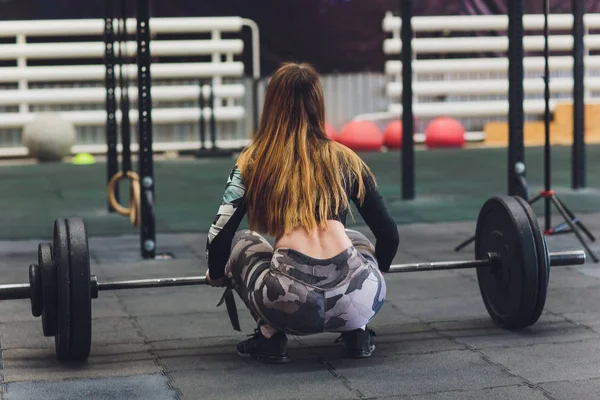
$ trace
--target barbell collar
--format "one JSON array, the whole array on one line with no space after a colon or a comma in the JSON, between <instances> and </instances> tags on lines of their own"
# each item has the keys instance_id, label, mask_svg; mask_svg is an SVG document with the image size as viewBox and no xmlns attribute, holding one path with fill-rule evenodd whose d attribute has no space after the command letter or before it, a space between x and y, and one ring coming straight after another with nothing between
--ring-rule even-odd
<instances>
[{"instance_id":1,"label":"barbell collar","mask_svg":"<svg viewBox=\"0 0 600 400\"><path fill-rule=\"evenodd\" d=\"M580 265L585 264L586 260L586 255L585 251L581 250L574 251L553 252L549 254L550 260L550 265L553 267L565 266L576 265Z\"/></svg>"},{"instance_id":2,"label":"barbell collar","mask_svg":"<svg viewBox=\"0 0 600 400\"><path fill-rule=\"evenodd\" d=\"M99 286L98 280L96 275L91 275L90 278L90 283L91 297L92 299L96 299L98 298L98 294Z\"/></svg>"}]
</instances>

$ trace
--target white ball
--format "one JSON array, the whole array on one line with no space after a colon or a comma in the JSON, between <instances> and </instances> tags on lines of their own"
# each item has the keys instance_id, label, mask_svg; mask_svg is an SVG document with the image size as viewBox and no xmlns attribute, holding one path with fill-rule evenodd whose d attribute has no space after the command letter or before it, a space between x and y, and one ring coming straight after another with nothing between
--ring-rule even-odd
<instances>
[{"instance_id":1,"label":"white ball","mask_svg":"<svg viewBox=\"0 0 600 400\"><path fill-rule=\"evenodd\" d=\"M35 119L24 127L22 137L24 145L28 150L30 155L43 162L62 161L63 158L71 154L72 147L76 142L77 137L75 127L69 122L64 119L57 113L39 113Z\"/></svg>"},{"instance_id":2,"label":"white ball","mask_svg":"<svg viewBox=\"0 0 600 400\"><path fill-rule=\"evenodd\" d=\"M515 163L515 172L520 175L524 173L525 171L525 166L523 162L519 162Z\"/></svg>"}]
</instances>

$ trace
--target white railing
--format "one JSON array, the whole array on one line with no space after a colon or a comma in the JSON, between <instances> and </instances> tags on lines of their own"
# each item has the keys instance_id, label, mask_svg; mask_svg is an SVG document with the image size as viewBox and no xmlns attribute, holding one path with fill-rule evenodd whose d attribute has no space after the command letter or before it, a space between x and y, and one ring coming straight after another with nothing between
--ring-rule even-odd
<instances>
[{"instance_id":1,"label":"white railing","mask_svg":"<svg viewBox=\"0 0 600 400\"><path fill-rule=\"evenodd\" d=\"M52 66L8 67L0 68L0 83L7 83L19 81L34 82L87 82L91 81L100 82L104 79L105 69L103 65L71 65L67 66ZM207 62L205 63L174 63L152 64L151 69L152 78L164 80L185 78L187 79L217 77L239 77L243 74L244 66L241 62L227 62L217 63ZM130 79L135 79L137 75L137 69L135 65L128 65L123 68L124 76ZM118 65L115 69L116 75L121 74Z\"/></svg>"},{"instance_id":2,"label":"white railing","mask_svg":"<svg viewBox=\"0 0 600 400\"><path fill-rule=\"evenodd\" d=\"M0 61L14 61L13 66L0 67L0 106L7 109L0 112L0 130L21 129L37 115L31 108L49 110L56 109L78 128L103 126L106 122L103 55L105 50L103 38L104 22L101 18L81 20L12 21L0 21L0 38L14 38L14 43L0 44ZM200 96L200 79L209 80L214 90L214 115L218 123L242 123L250 113L244 107L246 92L242 79L244 75L244 63L238 60L244 49L244 41L236 38L223 39L222 34L240 32L246 26L252 31L252 69L254 78L260 78L259 29L253 21L238 17L217 17L213 18L154 18L150 20L151 35L160 35L150 43L152 57L164 59L151 65L153 107L153 121L155 125L197 124L202 112L208 120L213 111L208 105L201 111L197 103ZM132 105L130 117L133 126L137 121L137 87L133 86L136 82L137 68L135 64L124 65L123 74L129 81L128 92ZM60 37L93 37L92 41L59 41L47 43L33 43L27 39L38 37ZM160 34L175 34L186 35L207 33L208 39L161 39ZM123 45L122 53L134 61L138 44L131 40ZM188 149L190 142L174 143L155 143L155 149ZM207 55L210 61L175 62L168 57L193 58ZM127 19L127 32L135 35L136 19ZM26 154L26 148L9 148L5 154ZM230 142L222 141L218 144L226 148L230 144L237 147L242 137ZM210 90L207 84L201 89L205 98L209 100ZM69 59L78 61L65 65L59 65ZM41 60L45 61L43 66L30 65ZM97 145L98 153L104 151L105 145ZM118 78L121 71L117 65L115 72ZM70 111L59 111L66 106ZM117 111L118 122L122 115ZM93 151L93 146L84 147ZM184 106L180 103L196 104ZM115 94L120 97L120 89ZM115 46L115 55L119 52Z\"/></svg>"},{"instance_id":3,"label":"white railing","mask_svg":"<svg viewBox=\"0 0 600 400\"><path fill-rule=\"evenodd\" d=\"M508 48L508 17L504 15L473 15L461 16L415 17L411 20L413 31L413 111L416 118L424 119L447 116L463 119L479 119L508 116L508 59L506 55ZM542 56L545 39L539 34L544 25L544 15L525 15L523 19L524 29L525 70L524 89L525 94L524 109L526 116L538 116L544 113L544 60ZM573 23L573 15L561 14L549 15L549 48L553 54L549 59L549 68L552 75L550 86L552 95L551 108L555 107L558 98L569 101L573 88L572 70L574 61L570 54L573 44L573 38L569 33ZM401 98L402 92L402 65L398 57L402 49L400 34L402 19L389 13L383 19L382 28L390 36L383 41L383 52L389 56L384 72L388 78L385 91L390 102L387 112L358 116L358 118L374 119L398 117L402 112ZM590 34L590 30L600 28L600 14L586 14L584 18L585 30L584 42L585 50L584 60L586 72L585 85L587 102L595 101L593 93L600 90L600 70L600 56L589 55L590 50L600 50L600 35ZM421 37L425 34L439 33L441 37ZM470 37L455 37L459 33L468 33ZM445 55L453 55L451 59L445 59ZM436 55L441 58L432 59ZM495 31L497 35L489 34ZM499 56L489 56L495 53Z\"/></svg>"},{"instance_id":4,"label":"white railing","mask_svg":"<svg viewBox=\"0 0 600 400\"><path fill-rule=\"evenodd\" d=\"M465 16L443 16L421 17L414 17L411 21L412 28L415 33L421 32L458 31L464 32L487 31L500 31L507 30L509 20L507 15L467 15ZM567 30L572 28L573 18L571 14L550 14L548 20L550 29L561 30ZM541 30L544 28L544 16L540 14L528 14L523 17L524 31ZM401 28L401 18L395 17L390 13L387 13L383 21L383 30L387 32L396 32L396 37L400 36L399 32ZM584 16L584 23L588 25L596 25L600 24L600 14L588 14Z\"/></svg>"}]
</instances>

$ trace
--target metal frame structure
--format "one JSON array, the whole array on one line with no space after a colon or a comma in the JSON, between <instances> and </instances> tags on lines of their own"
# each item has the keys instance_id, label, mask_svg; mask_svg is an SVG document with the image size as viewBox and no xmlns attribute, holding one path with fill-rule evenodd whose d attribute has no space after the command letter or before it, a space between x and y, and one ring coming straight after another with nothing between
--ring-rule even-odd
<instances>
[{"instance_id":1,"label":"metal frame structure","mask_svg":"<svg viewBox=\"0 0 600 400\"><path fill-rule=\"evenodd\" d=\"M584 133L585 129L584 92L584 0L572 0L573 28L572 27L573 41L572 53L573 59L573 135L572 160L572 189L586 188L585 153L585 137Z\"/></svg>"},{"instance_id":2,"label":"metal frame structure","mask_svg":"<svg viewBox=\"0 0 600 400\"><path fill-rule=\"evenodd\" d=\"M150 47L149 4L148 0L137 0L137 30L138 106L139 118L138 116L139 172L141 188L140 208L141 214L140 234L142 258L154 258L156 253L155 210L155 181L153 164L152 129L152 112L151 79L150 67L151 63Z\"/></svg>"},{"instance_id":3,"label":"metal frame structure","mask_svg":"<svg viewBox=\"0 0 600 400\"><path fill-rule=\"evenodd\" d=\"M215 115L215 99L214 86L212 80L200 80L199 85L199 92L200 94L198 100L200 112L199 127L199 133L200 145L199 149L194 152L195 158L216 157L231 157L234 153L236 149L225 149L219 148L217 141L217 127ZM210 148L206 146L206 119L204 111L207 105L205 99L206 93L205 93L208 88L208 109L210 110L209 125ZM256 103L252 106L256 109ZM180 152L180 154L184 154L187 152ZM243 146L236 150L241 150Z\"/></svg>"},{"instance_id":4,"label":"metal frame structure","mask_svg":"<svg viewBox=\"0 0 600 400\"><path fill-rule=\"evenodd\" d=\"M110 194L109 212L114 212L111 201L118 201L117 185L112 186L113 181L121 176L129 178L136 187L131 191L139 192L139 206L137 202L138 196L129 202L131 207L139 207L139 214L131 222L140 228L141 255L145 259L156 258L155 203L155 183L153 159L153 136L151 58L150 14L148 0L137 0L136 34L137 94L137 123L139 164L137 173L132 171L131 152L132 154L129 89L129 77L133 74L126 68L132 61L127 54L133 51L128 41L127 24L126 5L126 0L118 2L107 0L104 24L106 114L107 170ZM227 63L232 71L222 68L213 73L207 84L202 80L194 92L199 92L200 146L196 153L197 157L230 155L233 150L217 148L217 119L223 119L222 98L234 94L232 88L238 90L240 85L222 84L221 77L243 74L243 65L233 62L233 54L240 51L244 43L239 40L221 38L219 30L236 31L245 26L251 29L253 51L252 74L254 83L260 81L260 68L258 50L258 26L249 19L222 17L216 22L209 18L203 19L203 25L193 30L212 31L212 40L201 43L202 51L221 46L226 46ZM120 93L122 159L120 168L119 161L117 90ZM209 123L211 145L210 149L205 148L206 118ZM173 19L162 22L165 27L172 30L177 21ZM195 70L198 76L210 76L211 72ZM220 57L215 60L215 53L211 64L216 65L221 64ZM159 55L170 54L169 50L163 49ZM196 41L190 44L198 47L200 43ZM182 91L178 86L173 93ZM117 84L117 67L120 73ZM254 115L258 111L255 104ZM131 218L135 211L130 211Z\"/></svg>"},{"instance_id":5,"label":"metal frame structure","mask_svg":"<svg viewBox=\"0 0 600 400\"><path fill-rule=\"evenodd\" d=\"M129 80L124 71L124 66L129 64L129 58L127 54L127 46L128 36L127 29L126 0L121 0L120 17L120 21L118 29L119 41L119 48L118 63L120 72L119 76L121 116L122 116L121 125L122 161L122 165L121 170L126 176L128 172L132 170L131 151L131 125L129 111L130 113L129 88Z\"/></svg>"},{"instance_id":6,"label":"metal frame structure","mask_svg":"<svg viewBox=\"0 0 600 400\"><path fill-rule=\"evenodd\" d=\"M118 172L119 168L117 152L117 129L116 110L117 106L116 97L115 57L114 46L115 42L113 21L114 21L113 9L111 0L106 0L106 9L104 31L105 52L104 57L105 68L106 110L106 127L107 159L107 185L113 175ZM107 201L108 211L111 212L115 211ZM119 201L118 190L116 187L115 192L116 201Z\"/></svg>"},{"instance_id":7,"label":"metal frame structure","mask_svg":"<svg viewBox=\"0 0 600 400\"><path fill-rule=\"evenodd\" d=\"M545 67L536 56L524 57L524 51L543 51L539 41L523 40L524 30L541 30L543 26L543 15L523 15L523 0L507 2L509 9L507 15L463 16L447 17L422 17L412 18L412 0L399 2L400 17L387 14L383 21L383 29L393 36L384 40L384 52L395 57L386 63L386 74L391 77L386 89L388 97L396 101L401 98L401 104L393 103L386 112L361 115L360 118L392 118L399 113L403 114L404 130L411 127L411 116L419 118L429 118L443 113L451 117L483 117L508 115L511 145L509 149L507 172L508 193L526 195L523 185L525 174L515 170L515 165L524 166L523 125L522 117L526 115L545 115L545 99L523 99L525 93L545 93L544 84L537 78L524 78L524 72L543 72ZM599 85L594 76L584 77L585 68L596 68L599 64L598 56L584 54L589 50L596 50L598 46L593 38L594 33L586 33L586 29L597 29L600 14L585 14L583 0L572 0L572 14L554 14L549 26L558 29L570 29L572 34L572 44L567 36L559 34L550 38L551 45L570 50L571 55L551 57L552 70L560 72L572 71L572 78L560 77L554 79L551 85L553 92L564 94L572 92L573 104L573 131L568 133L572 141L572 165L571 178L573 190L586 187L585 125L584 90L596 90ZM412 74L416 71L425 75L441 72L455 73L463 70L475 72L508 72L509 80L489 79L477 85L465 85L465 80L432 82L412 81ZM473 38L470 42L460 38L413 38L413 32L436 32L455 27L460 31L493 30L508 30L507 40L503 41L491 36ZM508 55L506 61L497 58L432 60L412 60L415 50L425 54L435 54L444 47L450 53L507 51ZM474 90L476 95L501 95L506 93L508 83L510 96L507 100L483 102L456 101L446 104L435 102L412 104L410 96L463 96ZM404 171L402 176L404 199L411 199L414 191L414 175L408 171ZM408 148L403 154L403 170L411 169L412 148ZM410 139L409 132L404 132L404 139ZM401 75L401 82L395 79Z\"/></svg>"},{"instance_id":8,"label":"metal frame structure","mask_svg":"<svg viewBox=\"0 0 600 400\"><path fill-rule=\"evenodd\" d=\"M136 30L137 50L138 128L139 159L138 172L140 179L140 230L141 256L145 259L156 258L155 207L155 182L153 160L153 141L151 80L150 21L148 0L137 0L137 23ZM107 0L105 20L105 31L106 103L107 111L106 132L108 148L107 155L107 175L108 183L119 171L119 164L117 146L116 97L116 80L115 67L118 63L120 72L119 85L121 94L120 103L122 117L121 122L122 162L121 172L126 176L132 170L131 151L131 126L129 118L130 105L128 91L128 79L124 78L124 66L128 63L123 58L122 48L127 45L127 21L125 0L121 0L118 33L119 50L118 57L115 57L114 16L113 4L111 0ZM118 190L115 185L115 197L118 202ZM115 211L109 204L109 212Z\"/></svg>"},{"instance_id":9,"label":"metal frame structure","mask_svg":"<svg viewBox=\"0 0 600 400\"><path fill-rule=\"evenodd\" d=\"M411 200L415 198L415 182L414 133L413 99L412 82L413 78L412 69L412 38L413 34L411 22L412 20L412 0L400 0L400 6L402 22L401 31L402 50L400 53L400 59L402 63L402 106L403 110L402 115L403 142L402 151L402 200Z\"/></svg>"},{"instance_id":10,"label":"metal frame structure","mask_svg":"<svg viewBox=\"0 0 600 400\"><path fill-rule=\"evenodd\" d=\"M524 31L523 21L524 7L523 0L508 1L508 77L508 86L509 108L508 113L509 135L507 172L508 182L508 194L528 198L527 188L523 183L527 172L519 166L525 166L524 136L523 132L524 126L524 86L523 82L524 76L524 69L523 65L524 51L523 43Z\"/></svg>"},{"instance_id":11,"label":"metal frame structure","mask_svg":"<svg viewBox=\"0 0 600 400\"><path fill-rule=\"evenodd\" d=\"M583 223L559 198L551 187L551 157L550 134L550 83L549 60L549 29L548 25L549 7L549 0L543 0L544 8L544 50L545 70L544 74L545 88L545 109L544 120L545 130L544 153L544 190L528 201L531 205L543 198L544 202L545 226L544 233L548 235L568 233L573 232L596 264L600 261L598 257L585 242L583 235L579 232L578 228L593 242L595 238ZM574 124L573 166L582 161L583 155L576 152L579 150L584 151L584 145L578 148L578 136L581 135L583 140L584 125L583 120L583 80L582 71L577 72L576 69L582 69L583 65L577 66L577 61L574 60L574 75L581 74L580 79L574 79L574 107L573 112ZM555 206L564 221L554 229L551 225L551 205ZM573 168L573 184L581 177L579 173L583 173L583 169ZM578 29L574 27L574 31Z\"/></svg>"},{"instance_id":12,"label":"metal frame structure","mask_svg":"<svg viewBox=\"0 0 600 400\"><path fill-rule=\"evenodd\" d=\"M524 72L523 59L524 55L523 38L524 34L523 19L523 0L509 1L509 46L508 50L509 66L509 134L508 159L508 194L521 196L527 199L526 188L523 184L525 176L524 172L515 167L524 163L524 140L523 136L524 114L524 91L523 84ZM402 165L402 178L401 187L403 200L414 200L415 194L414 122L413 107L412 39L413 35L412 24L412 0L400 0L401 30L401 37L402 49L400 53L400 59L402 66L402 124L403 128Z\"/></svg>"}]
</instances>

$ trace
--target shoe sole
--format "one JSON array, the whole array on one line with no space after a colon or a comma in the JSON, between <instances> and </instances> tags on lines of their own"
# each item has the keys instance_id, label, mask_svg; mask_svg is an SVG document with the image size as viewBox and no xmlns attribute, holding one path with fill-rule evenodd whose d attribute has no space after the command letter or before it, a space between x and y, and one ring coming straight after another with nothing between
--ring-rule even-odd
<instances>
[{"instance_id":1,"label":"shoe sole","mask_svg":"<svg viewBox=\"0 0 600 400\"><path fill-rule=\"evenodd\" d=\"M375 345L371 345L369 348L368 352L359 352L351 354L348 354L350 358L358 359L365 358L369 358L372 354L375 348Z\"/></svg>"},{"instance_id":2,"label":"shoe sole","mask_svg":"<svg viewBox=\"0 0 600 400\"><path fill-rule=\"evenodd\" d=\"M255 359L264 363L273 364L284 364L289 362L290 358L286 356L284 357L273 357L269 356L267 357L257 356L246 353L242 353L238 351L237 350L238 355L243 358L250 358Z\"/></svg>"}]
</instances>

